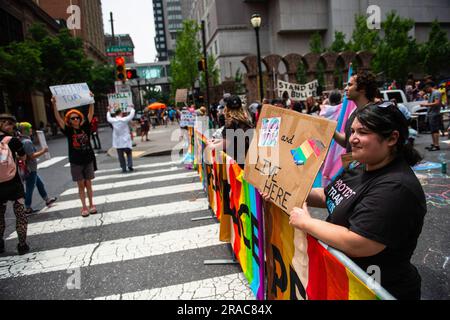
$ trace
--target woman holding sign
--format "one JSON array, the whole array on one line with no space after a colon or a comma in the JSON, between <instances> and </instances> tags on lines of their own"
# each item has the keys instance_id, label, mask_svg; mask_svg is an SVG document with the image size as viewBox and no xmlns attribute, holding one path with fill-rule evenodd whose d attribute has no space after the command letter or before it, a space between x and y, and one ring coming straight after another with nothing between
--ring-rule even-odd
<instances>
[{"instance_id":1,"label":"woman holding sign","mask_svg":"<svg viewBox=\"0 0 450 320\"><path fill-rule=\"evenodd\" d=\"M350 166L324 189L316 188L312 190L302 208L294 208L290 214L290 224L330 246L343 252L365 271L378 268L382 286L397 299L420 299L421 278L416 268L410 262L423 226L424 216L427 210L425 195L420 183L410 167L421 161L420 155L408 142L408 125L405 118L398 108L390 102L379 105L370 105L356 111L355 119L351 127L351 135L349 140L352 150L353 161ZM315 219L310 216L306 202L313 207L327 208L329 215L326 221Z\"/></svg>"},{"instance_id":2,"label":"woman holding sign","mask_svg":"<svg viewBox=\"0 0 450 320\"><path fill-rule=\"evenodd\" d=\"M93 196L92 181L95 177L96 163L95 155L90 142L91 131L90 126L94 113L94 105L90 104L87 120L83 113L73 108L67 112L64 121L58 111L55 96L52 100L55 118L61 129L67 138L72 179L78 184L79 196L82 204L81 215L86 218L91 214L96 214L97 210L93 201ZM89 209L86 204L86 192L88 196Z\"/></svg>"}]
</instances>

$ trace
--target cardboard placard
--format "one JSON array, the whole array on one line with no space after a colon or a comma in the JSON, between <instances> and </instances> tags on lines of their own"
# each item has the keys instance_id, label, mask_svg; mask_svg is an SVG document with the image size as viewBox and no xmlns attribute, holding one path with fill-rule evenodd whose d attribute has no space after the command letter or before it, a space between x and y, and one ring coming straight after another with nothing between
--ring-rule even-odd
<instances>
[{"instance_id":1,"label":"cardboard placard","mask_svg":"<svg viewBox=\"0 0 450 320\"><path fill-rule=\"evenodd\" d=\"M175 102L178 103L178 102L185 103L187 102L188 92L188 90L186 89L177 89L176 91L176 95Z\"/></svg>"},{"instance_id":2,"label":"cardboard placard","mask_svg":"<svg viewBox=\"0 0 450 320\"><path fill-rule=\"evenodd\" d=\"M122 93L108 94L108 100L109 106L111 106L115 109L119 108L124 112L128 111L128 107L129 107L133 105L132 96L131 92L126 92Z\"/></svg>"},{"instance_id":3,"label":"cardboard placard","mask_svg":"<svg viewBox=\"0 0 450 320\"><path fill-rule=\"evenodd\" d=\"M49 87L52 94L56 99L57 107L59 111L78 107L95 103L94 98L90 96L90 89L86 83L77 83L79 84L58 85Z\"/></svg>"},{"instance_id":4,"label":"cardboard placard","mask_svg":"<svg viewBox=\"0 0 450 320\"><path fill-rule=\"evenodd\" d=\"M269 194L272 202L284 211L289 214L294 207L301 207L308 196L317 174L327 154L337 123L326 119L302 114L294 111L268 105L264 105L246 159L244 178L258 189Z\"/></svg>"}]
</instances>

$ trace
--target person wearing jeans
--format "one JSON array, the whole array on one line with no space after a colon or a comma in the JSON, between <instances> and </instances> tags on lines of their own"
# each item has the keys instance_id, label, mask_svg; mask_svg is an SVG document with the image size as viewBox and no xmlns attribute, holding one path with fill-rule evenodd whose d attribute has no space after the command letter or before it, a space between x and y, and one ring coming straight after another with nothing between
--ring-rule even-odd
<instances>
[{"instance_id":1,"label":"person wearing jeans","mask_svg":"<svg viewBox=\"0 0 450 320\"><path fill-rule=\"evenodd\" d=\"M21 141L24 147L24 150L27 156L25 162L27 173L24 178L24 182L26 187L25 198L25 214L31 214L35 211L31 208L33 193L36 186L37 186L40 195L45 202L48 207L50 205L56 201L56 197L50 198L48 196L44 184L42 180L37 173L37 161L36 159L48 152L48 146L39 151L38 152L31 139L32 131L32 125L27 122L23 122L19 124L19 128L21 135Z\"/></svg>"},{"instance_id":2,"label":"person wearing jeans","mask_svg":"<svg viewBox=\"0 0 450 320\"><path fill-rule=\"evenodd\" d=\"M134 118L135 112L134 108L131 105L130 109L131 109L130 113L126 117L123 111L119 108L115 110L115 117L112 117L111 114L112 107L109 108L107 115L107 121L112 125L113 129L113 134L112 145L117 151L120 164L123 173L127 173L127 166L130 171L134 171L133 167L132 156L132 142L129 125L128 125L130 121ZM124 153L128 154L127 155L127 165L125 161Z\"/></svg>"}]
</instances>

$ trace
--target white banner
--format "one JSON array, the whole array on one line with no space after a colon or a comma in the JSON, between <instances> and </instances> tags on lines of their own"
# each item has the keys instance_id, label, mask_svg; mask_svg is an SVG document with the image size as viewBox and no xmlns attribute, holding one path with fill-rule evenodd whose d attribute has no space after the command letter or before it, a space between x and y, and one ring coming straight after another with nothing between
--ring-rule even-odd
<instances>
[{"instance_id":1,"label":"white banner","mask_svg":"<svg viewBox=\"0 0 450 320\"><path fill-rule=\"evenodd\" d=\"M298 101L305 101L310 96L317 97L317 90L319 86L318 80L313 81L305 84L295 84L282 81L278 79L278 96L281 98L285 92L287 92L291 100Z\"/></svg>"},{"instance_id":2,"label":"white banner","mask_svg":"<svg viewBox=\"0 0 450 320\"><path fill-rule=\"evenodd\" d=\"M58 85L49 87L52 94L56 99L58 110L64 110L78 107L95 103L94 98L90 96L90 89L86 83L77 83L79 84Z\"/></svg>"},{"instance_id":3,"label":"white banner","mask_svg":"<svg viewBox=\"0 0 450 320\"><path fill-rule=\"evenodd\" d=\"M108 100L109 106L113 107L113 109L115 109L120 108L123 112L127 112L128 107L133 105L132 96L131 92L124 92L126 93L122 93L108 94Z\"/></svg>"},{"instance_id":4,"label":"white banner","mask_svg":"<svg viewBox=\"0 0 450 320\"><path fill-rule=\"evenodd\" d=\"M41 149L48 147L45 136L45 133L42 131L36 131L36 134L38 138ZM50 160L51 158L51 156L49 152L46 152L44 156L46 160Z\"/></svg>"}]
</instances>

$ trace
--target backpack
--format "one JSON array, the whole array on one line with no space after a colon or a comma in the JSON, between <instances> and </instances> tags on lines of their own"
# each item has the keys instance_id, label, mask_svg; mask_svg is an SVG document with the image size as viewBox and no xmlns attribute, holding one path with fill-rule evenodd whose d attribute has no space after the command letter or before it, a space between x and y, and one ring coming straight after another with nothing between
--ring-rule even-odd
<instances>
[{"instance_id":1,"label":"backpack","mask_svg":"<svg viewBox=\"0 0 450 320\"><path fill-rule=\"evenodd\" d=\"M17 167L11 150L8 145L12 137L6 135L0 142L0 183L6 182L12 180L15 176L17 171Z\"/></svg>"}]
</instances>

